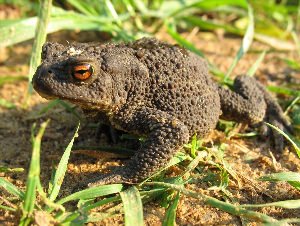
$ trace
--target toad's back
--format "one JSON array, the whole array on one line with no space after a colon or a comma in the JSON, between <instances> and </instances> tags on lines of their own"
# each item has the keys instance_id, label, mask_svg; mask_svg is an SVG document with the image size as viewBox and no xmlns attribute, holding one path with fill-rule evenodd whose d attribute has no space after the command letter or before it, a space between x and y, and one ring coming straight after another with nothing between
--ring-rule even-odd
<instances>
[{"instance_id":1,"label":"toad's back","mask_svg":"<svg viewBox=\"0 0 300 226\"><path fill-rule=\"evenodd\" d=\"M135 91L129 96L128 101L134 103L142 103L148 107L167 112L181 121L188 127L191 135L196 132L200 136L206 134L215 127L221 113L220 100L216 84L211 79L209 75L206 62L196 55L180 47L166 44L153 39L143 39L127 45L123 48L130 48L126 50L137 57L147 68L149 75L149 79L140 78L142 73L137 72L133 82L135 84Z\"/></svg>"}]
</instances>

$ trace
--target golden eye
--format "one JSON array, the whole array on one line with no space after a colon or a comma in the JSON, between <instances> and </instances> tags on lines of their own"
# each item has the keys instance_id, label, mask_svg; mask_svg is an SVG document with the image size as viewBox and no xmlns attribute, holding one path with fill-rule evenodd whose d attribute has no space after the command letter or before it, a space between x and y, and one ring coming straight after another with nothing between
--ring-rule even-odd
<instances>
[{"instance_id":1,"label":"golden eye","mask_svg":"<svg viewBox=\"0 0 300 226\"><path fill-rule=\"evenodd\" d=\"M72 69L72 74L76 79L81 80L85 80L89 78L93 73L93 67L89 64L86 63L86 64L75 65Z\"/></svg>"}]
</instances>

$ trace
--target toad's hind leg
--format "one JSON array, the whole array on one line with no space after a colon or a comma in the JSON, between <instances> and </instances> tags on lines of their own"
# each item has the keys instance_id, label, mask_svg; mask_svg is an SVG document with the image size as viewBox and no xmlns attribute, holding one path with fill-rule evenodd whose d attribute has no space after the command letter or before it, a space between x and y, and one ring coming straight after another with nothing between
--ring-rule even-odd
<instances>
[{"instance_id":1,"label":"toad's hind leg","mask_svg":"<svg viewBox=\"0 0 300 226\"><path fill-rule=\"evenodd\" d=\"M264 97L263 93L257 85L257 82L254 78L246 76L238 76L234 81L233 87L233 91L220 86L218 90L220 98L222 113L221 117L226 119L231 120L253 124L263 121L265 114L267 106Z\"/></svg>"},{"instance_id":2,"label":"toad's hind leg","mask_svg":"<svg viewBox=\"0 0 300 226\"><path fill-rule=\"evenodd\" d=\"M95 186L103 184L116 183L134 183L139 182L153 174L159 169L165 166L174 154L182 147L184 143L188 142L189 136L188 128L179 120L165 112L148 108L144 108L137 110L130 110L133 108L128 108L125 110L121 111L113 117L112 124L119 128L129 132L133 132L139 134L143 134L147 135L147 139L136 153L127 163L124 167L120 167L108 174L104 174L89 181L88 186Z\"/></svg>"},{"instance_id":3,"label":"toad's hind leg","mask_svg":"<svg viewBox=\"0 0 300 226\"><path fill-rule=\"evenodd\" d=\"M223 114L222 118L241 122L245 122L249 124L256 124L264 121L272 124L284 131L292 131L289 123L285 117L281 108L277 102L265 88L262 84L252 77L243 75L237 77L234 81L233 87L234 91L220 87L218 91L221 98L221 106ZM278 150L282 150L284 142L283 141L283 137L279 135L274 131L273 132L275 147Z\"/></svg>"}]
</instances>

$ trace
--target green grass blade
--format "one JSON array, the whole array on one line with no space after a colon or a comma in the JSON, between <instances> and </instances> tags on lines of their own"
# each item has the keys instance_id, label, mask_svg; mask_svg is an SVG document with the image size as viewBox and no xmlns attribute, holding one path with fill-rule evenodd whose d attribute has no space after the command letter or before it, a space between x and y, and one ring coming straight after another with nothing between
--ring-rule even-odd
<instances>
[{"instance_id":1,"label":"green grass blade","mask_svg":"<svg viewBox=\"0 0 300 226\"><path fill-rule=\"evenodd\" d=\"M134 18L134 20L136 27L140 30L145 30L145 29L143 25L141 18L137 16L138 14L135 10L134 6L130 0L123 0L123 2L127 10L132 18Z\"/></svg>"},{"instance_id":2,"label":"green grass blade","mask_svg":"<svg viewBox=\"0 0 300 226\"><path fill-rule=\"evenodd\" d=\"M40 6L37 24L35 32L35 38L33 44L31 57L30 62L29 74L28 79L29 80L28 93L31 94L33 90L31 83L32 78L34 73L35 73L36 69L40 63L41 59L41 52L43 43L47 40L46 39L47 31L46 31L48 23L50 16L51 8L52 4L52 0L42 0Z\"/></svg>"},{"instance_id":3,"label":"green grass blade","mask_svg":"<svg viewBox=\"0 0 300 226\"><path fill-rule=\"evenodd\" d=\"M45 193L40 181L39 177L37 180L37 190L40 198L46 206L47 207L46 210L49 208L51 208L62 211L63 212L65 212L65 208L61 205L56 204L51 200L48 198L46 193Z\"/></svg>"},{"instance_id":4,"label":"green grass blade","mask_svg":"<svg viewBox=\"0 0 300 226\"><path fill-rule=\"evenodd\" d=\"M252 43L254 35L254 18L252 6L249 3L248 5L248 19L249 21L247 29L242 42L242 45L239 50L227 73L224 79L227 80L228 78L231 74L233 70L241 58L246 54Z\"/></svg>"},{"instance_id":5,"label":"green grass blade","mask_svg":"<svg viewBox=\"0 0 300 226\"><path fill-rule=\"evenodd\" d=\"M59 99L57 100L58 104L59 104L64 107L67 111L71 112L79 121L82 121L82 119L80 115L78 114L74 108L75 107L73 107L68 103L62 100Z\"/></svg>"},{"instance_id":6,"label":"green grass blade","mask_svg":"<svg viewBox=\"0 0 300 226\"><path fill-rule=\"evenodd\" d=\"M284 226L292 224L290 223L295 223L295 225L297 225L296 223L300 223L300 219L298 218L290 218L286 219L280 220L276 222L264 223L264 226Z\"/></svg>"},{"instance_id":7,"label":"green grass blade","mask_svg":"<svg viewBox=\"0 0 300 226\"><path fill-rule=\"evenodd\" d=\"M289 184L298 190L300 190L300 181L287 181Z\"/></svg>"},{"instance_id":8,"label":"green grass blade","mask_svg":"<svg viewBox=\"0 0 300 226\"><path fill-rule=\"evenodd\" d=\"M170 206L166 212L165 219L164 217L163 224L161 225L166 226L171 226L176 225L176 212L179 200L180 194L178 191L177 194L175 198Z\"/></svg>"},{"instance_id":9,"label":"green grass blade","mask_svg":"<svg viewBox=\"0 0 300 226\"><path fill-rule=\"evenodd\" d=\"M242 0L221 0L223 1L217 0L204 0L200 1L197 1L199 2L194 5L202 9L209 10L213 10L219 8L221 6L229 5L233 5L238 6L242 8L247 9L247 5L246 1Z\"/></svg>"},{"instance_id":10,"label":"green grass blade","mask_svg":"<svg viewBox=\"0 0 300 226\"><path fill-rule=\"evenodd\" d=\"M86 206L81 209L84 211L88 211L98 207L109 203L112 202L120 201L121 199L121 197L119 196L115 196L113 197L107 198L94 203Z\"/></svg>"},{"instance_id":11,"label":"green grass blade","mask_svg":"<svg viewBox=\"0 0 300 226\"><path fill-rule=\"evenodd\" d=\"M276 173L264 176L259 178L260 180L265 181L285 181L289 183L292 186L299 190L300 190L300 175L299 173L291 172L282 172L280 173Z\"/></svg>"},{"instance_id":12,"label":"green grass blade","mask_svg":"<svg viewBox=\"0 0 300 226\"><path fill-rule=\"evenodd\" d=\"M154 188L150 190L146 191L141 191L140 194L143 201L143 203L145 203L149 201L147 200L152 200L163 195L163 193L165 193L167 189L162 187L158 188Z\"/></svg>"},{"instance_id":13,"label":"green grass blade","mask_svg":"<svg viewBox=\"0 0 300 226\"><path fill-rule=\"evenodd\" d=\"M4 47L17 43L27 40L34 37L34 32L35 26L37 22L37 17L31 17L33 18L28 18L24 19L16 20L8 24L1 26L0 27L0 34L1 32L0 41L0 47Z\"/></svg>"},{"instance_id":14,"label":"green grass blade","mask_svg":"<svg viewBox=\"0 0 300 226\"><path fill-rule=\"evenodd\" d=\"M291 34L295 43L297 50L299 57L300 55L300 41L299 36L296 31L293 31Z\"/></svg>"},{"instance_id":15,"label":"green grass blade","mask_svg":"<svg viewBox=\"0 0 300 226\"><path fill-rule=\"evenodd\" d=\"M295 47L293 44L287 41L282 40L275 37L270 36L258 33L255 33L254 36L255 39L272 47L278 50L290 51L294 51Z\"/></svg>"},{"instance_id":16,"label":"green grass blade","mask_svg":"<svg viewBox=\"0 0 300 226\"><path fill-rule=\"evenodd\" d=\"M164 170L183 161L187 159L192 159L184 153L182 152L178 152L170 161L167 165L167 166L163 168Z\"/></svg>"},{"instance_id":17,"label":"green grass blade","mask_svg":"<svg viewBox=\"0 0 300 226\"><path fill-rule=\"evenodd\" d=\"M144 180L144 181L139 184L140 185L141 185L151 178L155 177L160 174L160 173L168 168L181 162L187 159L192 159L184 153L182 152L178 152L170 161L165 167L156 172L152 175Z\"/></svg>"},{"instance_id":18,"label":"green grass blade","mask_svg":"<svg viewBox=\"0 0 300 226\"><path fill-rule=\"evenodd\" d=\"M121 30L112 22L116 22L113 18L102 16L89 16L74 12L75 11L68 11L55 7L51 7L53 8L51 16L47 29L47 33L50 33L65 29L70 30L88 30L105 31L111 33ZM17 20L9 24L0 26L0 47L3 47L11 45L34 38L37 21L37 17L28 18ZM118 19L122 21L129 18L130 14L121 14Z\"/></svg>"},{"instance_id":19,"label":"green grass blade","mask_svg":"<svg viewBox=\"0 0 300 226\"><path fill-rule=\"evenodd\" d=\"M200 161L204 159L207 154L207 152L201 151L202 152L198 151L196 156L189 164L185 169L183 173L180 175L184 178L188 178L187 177L190 173L193 170L197 167Z\"/></svg>"},{"instance_id":20,"label":"green grass blade","mask_svg":"<svg viewBox=\"0 0 300 226\"><path fill-rule=\"evenodd\" d=\"M53 100L52 100L48 102L46 106L41 109L38 114L41 115L47 112L52 108L58 104L59 104L59 100L57 99Z\"/></svg>"},{"instance_id":21,"label":"green grass blade","mask_svg":"<svg viewBox=\"0 0 300 226\"><path fill-rule=\"evenodd\" d=\"M14 185L8 181L1 177L0 178L0 186L4 188L6 191L15 196L19 198L19 199L23 199L25 194L23 193L25 192L21 191Z\"/></svg>"},{"instance_id":22,"label":"green grass blade","mask_svg":"<svg viewBox=\"0 0 300 226\"><path fill-rule=\"evenodd\" d=\"M92 15L97 16L98 14L98 13L90 4L86 4L86 2L85 1L71 0L67 0L67 2L77 9L80 12L86 15Z\"/></svg>"},{"instance_id":23,"label":"green grass blade","mask_svg":"<svg viewBox=\"0 0 300 226\"><path fill-rule=\"evenodd\" d=\"M89 223L93 217L92 215L93 213L88 214L88 216L82 217L83 214L87 214L88 212L89 211L100 206L102 206L106 204L118 201L122 200L120 199L122 198L118 195L116 196L115 196L103 199L94 203L95 202L88 203L88 204L81 207L81 205L77 211L74 211L70 213L66 213L63 215L56 218L57 221L64 224L65 223L69 223L73 224L78 223L78 221L82 223Z\"/></svg>"},{"instance_id":24,"label":"green grass blade","mask_svg":"<svg viewBox=\"0 0 300 226\"><path fill-rule=\"evenodd\" d=\"M293 104L296 102L294 102L295 100L299 101L300 101L300 96L296 97L292 103L287 107L285 113L291 112L292 125L294 126L296 132L297 129L298 130L300 131L300 104ZM298 139L295 139L295 141L299 147L300 145L300 139L298 136ZM290 107L291 105L291 109Z\"/></svg>"},{"instance_id":25,"label":"green grass blade","mask_svg":"<svg viewBox=\"0 0 300 226\"><path fill-rule=\"evenodd\" d=\"M80 200L95 198L101 196L105 196L111 194L117 193L121 191L123 187L122 184L113 184L111 185L105 185L98 187L94 187L83 190L72 194L64 198L60 199L57 203L57 204L61 204L74 200Z\"/></svg>"},{"instance_id":26,"label":"green grass blade","mask_svg":"<svg viewBox=\"0 0 300 226\"><path fill-rule=\"evenodd\" d=\"M177 18L182 14L188 14L190 9L194 10L198 9L202 11L212 11L222 6L229 5L234 5L239 6L243 8L247 8L247 3L243 0L221 0L223 1L217 0L192 0L188 1L164 1L158 11L151 11L151 16L156 16L162 18L160 19L173 18Z\"/></svg>"},{"instance_id":27,"label":"green grass blade","mask_svg":"<svg viewBox=\"0 0 300 226\"><path fill-rule=\"evenodd\" d=\"M295 70L300 70L300 64L299 62L288 58L285 58L283 59L286 64L291 68Z\"/></svg>"},{"instance_id":28,"label":"green grass blade","mask_svg":"<svg viewBox=\"0 0 300 226\"><path fill-rule=\"evenodd\" d=\"M114 19L119 26L122 26L122 23L119 17L119 16L116 11L114 7L114 6L110 0L105 0L105 4L112 18L114 18Z\"/></svg>"},{"instance_id":29,"label":"green grass blade","mask_svg":"<svg viewBox=\"0 0 300 226\"><path fill-rule=\"evenodd\" d=\"M140 0L131 0L132 4L133 5L143 14L147 14L148 10L148 9L145 4L144 1Z\"/></svg>"},{"instance_id":30,"label":"green grass blade","mask_svg":"<svg viewBox=\"0 0 300 226\"><path fill-rule=\"evenodd\" d=\"M256 61L251 67L248 71L247 74L247 75L253 77L256 72L259 66L263 60L266 54L266 51L263 51L260 55Z\"/></svg>"},{"instance_id":31,"label":"green grass blade","mask_svg":"<svg viewBox=\"0 0 300 226\"><path fill-rule=\"evenodd\" d=\"M186 16L182 18L184 21L193 26L197 26L205 30L210 30L223 29L227 32L241 36L244 34L244 31L229 24L224 24L216 21L210 20L205 20L200 17L192 16Z\"/></svg>"},{"instance_id":32,"label":"green grass blade","mask_svg":"<svg viewBox=\"0 0 300 226\"><path fill-rule=\"evenodd\" d=\"M280 207L288 209L293 209L300 208L300 199L296 200L288 200L275 202L263 204L253 204L241 205L241 207L248 208L266 207L274 206L279 207Z\"/></svg>"},{"instance_id":33,"label":"green grass blade","mask_svg":"<svg viewBox=\"0 0 300 226\"><path fill-rule=\"evenodd\" d=\"M15 212L18 210L16 209L11 207L5 206L0 204L0 209L3 209L8 211Z\"/></svg>"},{"instance_id":34,"label":"green grass blade","mask_svg":"<svg viewBox=\"0 0 300 226\"><path fill-rule=\"evenodd\" d=\"M293 99L288 106L286 108L284 112L284 114L288 114L288 113L291 109L295 107L295 109L299 108L298 114L299 114L299 118L300 116L300 104L299 106L299 107L296 105L298 102L300 103L300 95ZM296 121L292 120L292 122L294 122ZM296 122L295 124L300 124ZM293 119L293 117L291 118Z\"/></svg>"},{"instance_id":35,"label":"green grass blade","mask_svg":"<svg viewBox=\"0 0 300 226\"><path fill-rule=\"evenodd\" d=\"M190 142L191 143L189 143L183 146L186 148L190 149L190 155L193 157L191 158L196 158L198 149L202 146L202 142L201 140L197 138L197 134L194 134Z\"/></svg>"},{"instance_id":36,"label":"green grass blade","mask_svg":"<svg viewBox=\"0 0 300 226\"><path fill-rule=\"evenodd\" d=\"M283 136L291 143L295 150L299 158L300 158L300 149L294 141L284 132L277 127L271 124L267 123L266 124L275 130Z\"/></svg>"},{"instance_id":37,"label":"green grass blade","mask_svg":"<svg viewBox=\"0 0 300 226\"><path fill-rule=\"evenodd\" d=\"M28 222L28 218L33 212L36 196L36 188L38 181L38 180L40 173L40 154L41 140L45 130L49 122L49 120L43 123L42 123L37 135L34 138L34 130L35 126L33 126L32 131L32 136L33 148L29 171L26 184L26 190L24 198L23 208L23 215L20 222L20 225L26 225L30 222Z\"/></svg>"},{"instance_id":38,"label":"green grass blade","mask_svg":"<svg viewBox=\"0 0 300 226\"><path fill-rule=\"evenodd\" d=\"M143 218L143 210L142 203L139 191L138 190L135 186L133 186L128 189L124 191L120 192L120 193L123 203L125 215L125 226L131 226L133 225L138 226L142 226L144 225Z\"/></svg>"},{"instance_id":39,"label":"green grass blade","mask_svg":"<svg viewBox=\"0 0 300 226\"><path fill-rule=\"evenodd\" d=\"M212 20L208 19L205 20L200 17L198 17L191 15L193 16L185 16L180 19L184 21L187 23L192 26L197 26L205 30L209 30L212 31L218 29L222 29L229 33L235 34L236 35L243 36L245 33L245 31L230 24L226 24L219 21ZM262 34L257 31L253 34L253 38L272 47L277 50L293 51L295 49L295 45L288 41L276 38L276 36L273 36Z\"/></svg>"},{"instance_id":40,"label":"green grass blade","mask_svg":"<svg viewBox=\"0 0 300 226\"><path fill-rule=\"evenodd\" d=\"M175 28L175 26L176 25L168 23L170 24L167 24L167 31L169 35L181 45L187 49L188 49L193 52L202 57L204 57L204 56L203 52L202 52L196 48L193 44L189 42L185 39L178 33L177 32Z\"/></svg>"},{"instance_id":41,"label":"green grass blade","mask_svg":"<svg viewBox=\"0 0 300 226\"><path fill-rule=\"evenodd\" d=\"M192 191L185 188L182 185L172 184L161 182L146 182L145 185L156 186L160 186L164 187L181 192L181 194L183 194L200 200L206 204L213 207L217 208L231 214L245 217L245 218L263 222L276 222L276 219L273 218L261 213L253 211L247 210L238 206L234 205L230 203L224 202L212 197L206 195L201 193Z\"/></svg>"},{"instance_id":42,"label":"green grass blade","mask_svg":"<svg viewBox=\"0 0 300 226\"><path fill-rule=\"evenodd\" d=\"M267 89L272 92L278 93L279 94L283 94L291 96L298 96L300 95L300 91L299 90L295 90L284 87L274 86L267 86Z\"/></svg>"},{"instance_id":43,"label":"green grass blade","mask_svg":"<svg viewBox=\"0 0 300 226\"><path fill-rule=\"evenodd\" d=\"M1 76L0 79L0 87L5 84L10 83L15 83L19 81L23 81L29 79L25 76L13 76L15 77L9 76Z\"/></svg>"},{"instance_id":44,"label":"green grass blade","mask_svg":"<svg viewBox=\"0 0 300 226\"><path fill-rule=\"evenodd\" d=\"M55 177L54 175L53 181L50 182L49 189L49 199L53 202L56 198L58 194L65 175L67 167L68 161L71 151L75 137L79 136L78 135L78 130L80 126L80 123L79 123L76 129L75 133L70 142L65 150L63 155L60 161L56 170Z\"/></svg>"},{"instance_id":45,"label":"green grass blade","mask_svg":"<svg viewBox=\"0 0 300 226\"><path fill-rule=\"evenodd\" d=\"M3 173L1 172L6 173L19 173L24 171L24 168L12 168L1 166L0 167L0 172Z\"/></svg>"},{"instance_id":46,"label":"green grass blade","mask_svg":"<svg viewBox=\"0 0 300 226\"><path fill-rule=\"evenodd\" d=\"M296 20L295 29L297 31L299 31L300 27L300 1L298 1L297 12Z\"/></svg>"},{"instance_id":47,"label":"green grass blade","mask_svg":"<svg viewBox=\"0 0 300 226\"><path fill-rule=\"evenodd\" d=\"M91 213L87 218L85 221L87 223L100 222L104 220L109 218L113 218L114 216L118 215L117 213L109 212L108 213L104 212L105 213Z\"/></svg>"},{"instance_id":48,"label":"green grass blade","mask_svg":"<svg viewBox=\"0 0 300 226\"><path fill-rule=\"evenodd\" d=\"M12 109L16 108L16 105L13 103L2 98L0 98L0 106L8 109Z\"/></svg>"}]
</instances>

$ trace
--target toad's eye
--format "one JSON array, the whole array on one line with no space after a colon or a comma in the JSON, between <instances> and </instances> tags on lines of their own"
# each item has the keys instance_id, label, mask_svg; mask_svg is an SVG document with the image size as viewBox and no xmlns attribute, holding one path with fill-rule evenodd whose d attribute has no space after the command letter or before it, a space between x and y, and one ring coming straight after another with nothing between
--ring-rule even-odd
<instances>
[{"instance_id":1,"label":"toad's eye","mask_svg":"<svg viewBox=\"0 0 300 226\"><path fill-rule=\"evenodd\" d=\"M94 72L93 67L89 64L86 63L86 64L75 65L72 69L72 74L76 79L81 80L85 80L89 78L93 73Z\"/></svg>"}]
</instances>

